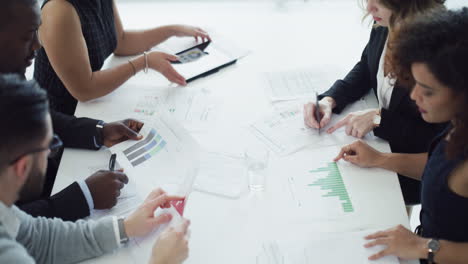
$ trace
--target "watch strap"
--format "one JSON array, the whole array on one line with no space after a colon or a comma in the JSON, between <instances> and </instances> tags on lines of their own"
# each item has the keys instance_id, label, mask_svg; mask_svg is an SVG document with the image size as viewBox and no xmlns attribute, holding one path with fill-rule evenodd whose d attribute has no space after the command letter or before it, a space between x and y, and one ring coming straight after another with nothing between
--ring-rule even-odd
<instances>
[{"instance_id":1,"label":"watch strap","mask_svg":"<svg viewBox=\"0 0 468 264\"><path fill-rule=\"evenodd\" d=\"M126 244L129 240L129 238L127 234L126 234L124 222L124 218L120 218L116 221L118 221L118 225L120 241L121 244Z\"/></svg>"},{"instance_id":2,"label":"watch strap","mask_svg":"<svg viewBox=\"0 0 468 264\"><path fill-rule=\"evenodd\" d=\"M433 251L431 250L429 250L428 255L428 264L434 264L434 257L435 255Z\"/></svg>"},{"instance_id":3,"label":"watch strap","mask_svg":"<svg viewBox=\"0 0 468 264\"><path fill-rule=\"evenodd\" d=\"M96 144L100 147L102 147L104 144L104 140L103 129L105 125L105 122L101 120L96 125L96 138L95 136Z\"/></svg>"}]
</instances>

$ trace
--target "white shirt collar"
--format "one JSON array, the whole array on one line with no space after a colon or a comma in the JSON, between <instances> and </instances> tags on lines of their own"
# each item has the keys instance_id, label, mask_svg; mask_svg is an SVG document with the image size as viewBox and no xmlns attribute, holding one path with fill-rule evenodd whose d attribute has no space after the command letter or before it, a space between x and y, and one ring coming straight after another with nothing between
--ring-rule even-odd
<instances>
[{"instance_id":1,"label":"white shirt collar","mask_svg":"<svg viewBox=\"0 0 468 264\"><path fill-rule=\"evenodd\" d=\"M12 207L7 207L4 203L0 201L0 223L6 228L6 232L15 240L18 233L20 225L20 222L15 213Z\"/></svg>"}]
</instances>

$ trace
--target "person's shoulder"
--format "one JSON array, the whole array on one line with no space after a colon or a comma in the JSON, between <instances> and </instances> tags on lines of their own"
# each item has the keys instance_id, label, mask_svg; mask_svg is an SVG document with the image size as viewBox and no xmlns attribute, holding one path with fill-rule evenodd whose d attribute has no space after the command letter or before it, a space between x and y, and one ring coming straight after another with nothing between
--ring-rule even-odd
<instances>
[{"instance_id":1,"label":"person's shoulder","mask_svg":"<svg viewBox=\"0 0 468 264\"><path fill-rule=\"evenodd\" d=\"M388 33L388 29L387 27L379 26L373 26L372 30L372 34L376 35L374 36L378 36L383 37L381 36L387 37Z\"/></svg>"},{"instance_id":2,"label":"person's shoulder","mask_svg":"<svg viewBox=\"0 0 468 264\"><path fill-rule=\"evenodd\" d=\"M76 14L76 10L74 6L68 1L64 0L51 0L53 1L48 1L42 8L42 18L43 22L48 19L65 18L70 17L70 15Z\"/></svg>"},{"instance_id":3,"label":"person's shoulder","mask_svg":"<svg viewBox=\"0 0 468 264\"><path fill-rule=\"evenodd\" d=\"M63 33L72 31L72 29L80 27L80 19L77 12L75 8L72 4L67 1L63 0L54 0L48 2L43 6L42 11L42 23L40 28L40 32L44 38L55 37L57 32Z\"/></svg>"}]
</instances>

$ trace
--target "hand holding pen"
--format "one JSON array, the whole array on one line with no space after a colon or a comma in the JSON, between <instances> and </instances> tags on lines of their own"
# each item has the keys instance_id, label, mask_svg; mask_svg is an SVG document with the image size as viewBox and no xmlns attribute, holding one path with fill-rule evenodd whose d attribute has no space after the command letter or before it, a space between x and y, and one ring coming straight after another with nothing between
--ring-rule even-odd
<instances>
[{"instance_id":1,"label":"hand holding pen","mask_svg":"<svg viewBox=\"0 0 468 264\"><path fill-rule=\"evenodd\" d=\"M313 128L318 129L320 134L320 129L328 125L331 119L332 113L332 109L334 105L334 100L330 97L325 97L320 100L318 94L316 94L316 102L313 103L311 102L305 105L304 106L304 123L309 127Z\"/></svg>"}]
</instances>

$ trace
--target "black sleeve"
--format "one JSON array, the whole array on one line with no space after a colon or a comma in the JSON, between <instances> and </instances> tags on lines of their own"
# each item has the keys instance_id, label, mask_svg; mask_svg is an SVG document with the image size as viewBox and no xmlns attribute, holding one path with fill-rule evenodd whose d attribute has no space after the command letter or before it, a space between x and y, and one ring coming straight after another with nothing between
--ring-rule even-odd
<instances>
[{"instance_id":1,"label":"black sleeve","mask_svg":"<svg viewBox=\"0 0 468 264\"><path fill-rule=\"evenodd\" d=\"M61 139L64 143L65 147L75 148L94 149L99 149L95 144L95 136L97 136L96 124L100 121L98 120L87 118L78 118L58 112L51 110L51 115L53 126L54 131Z\"/></svg>"},{"instance_id":2,"label":"black sleeve","mask_svg":"<svg viewBox=\"0 0 468 264\"><path fill-rule=\"evenodd\" d=\"M336 106L333 110L334 113L339 113L349 104L356 101L364 96L368 93L371 88L371 80L368 62L368 58L369 48L374 38L375 34L375 30L372 30L371 34L370 39L363 52L360 60L354 67L346 76L343 80L339 80L334 83L331 88L319 96L319 100L323 98L328 96L333 98L336 102Z\"/></svg>"},{"instance_id":3,"label":"black sleeve","mask_svg":"<svg viewBox=\"0 0 468 264\"><path fill-rule=\"evenodd\" d=\"M435 137L446 127L446 123L442 124L433 124L425 122L421 117L407 112L404 114L398 111L393 111L381 108L381 122L378 128L374 128L374 134L378 137L388 141L392 149L392 152L413 153L420 153L427 152L431 141Z\"/></svg>"},{"instance_id":4,"label":"black sleeve","mask_svg":"<svg viewBox=\"0 0 468 264\"><path fill-rule=\"evenodd\" d=\"M19 208L29 214L35 217L41 216L49 218L53 218L55 217L63 219L65 221L75 221L89 216L89 208L85 197L78 183L74 182L62 191L52 196L47 199L43 199L21 204L18 205Z\"/></svg>"}]
</instances>

